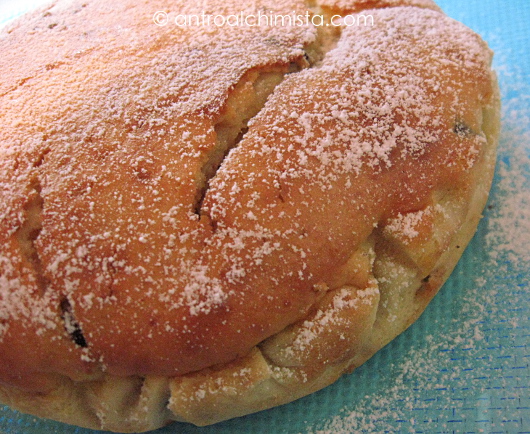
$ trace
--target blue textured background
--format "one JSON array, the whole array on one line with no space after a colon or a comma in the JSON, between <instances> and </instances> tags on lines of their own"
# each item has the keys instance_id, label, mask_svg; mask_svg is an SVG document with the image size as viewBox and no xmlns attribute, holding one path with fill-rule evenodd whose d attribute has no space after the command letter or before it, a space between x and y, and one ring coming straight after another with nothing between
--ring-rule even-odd
<instances>
[{"instance_id":1,"label":"blue textured background","mask_svg":"<svg viewBox=\"0 0 530 434\"><path fill-rule=\"evenodd\" d=\"M530 433L530 181L530 53L528 47L530 43L530 0L439 0L438 4L452 17L463 22L483 36L496 54L495 63L503 94L503 128L499 153L499 164L489 205L476 235L450 279L422 316L412 327L357 370L326 389L291 404L206 428L178 424L156 431L160 434L179 433L336 433L379 432L448 433ZM0 434L72 433L87 434L95 432L33 418L0 406ZM0 0L0 23L28 9L34 1Z\"/></svg>"}]
</instances>

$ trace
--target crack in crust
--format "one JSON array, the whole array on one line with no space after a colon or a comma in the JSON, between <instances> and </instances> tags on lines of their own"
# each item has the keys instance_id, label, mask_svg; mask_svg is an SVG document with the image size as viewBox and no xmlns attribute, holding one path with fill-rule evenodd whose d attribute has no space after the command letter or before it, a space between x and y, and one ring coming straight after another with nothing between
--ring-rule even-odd
<instances>
[{"instance_id":1,"label":"crack in crust","mask_svg":"<svg viewBox=\"0 0 530 434\"><path fill-rule=\"evenodd\" d=\"M281 84L287 75L293 74L307 68L311 68L313 65L308 54L304 54L299 60L288 65L272 65L258 71L248 71L234 87L222 111L222 115L214 127L217 139L217 145L208 155L200 171L197 197L194 212L200 216L204 213L203 203L209 189L210 181L215 177L223 162L232 149L236 148L243 139L248 130L248 125L251 120L258 115L265 105L267 100Z\"/></svg>"},{"instance_id":2,"label":"crack in crust","mask_svg":"<svg viewBox=\"0 0 530 434\"><path fill-rule=\"evenodd\" d=\"M65 326L65 329L73 341L80 347L85 348L88 346L79 324L76 320L74 316L72 307L70 302L67 297L66 297L61 300L60 306L62 314L62 318Z\"/></svg>"},{"instance_id":3,"label":"crack in crust","mask_svg":"<svg viewBox=\"0 0 530 434\"><path fill-rule=\"evenodd\" d=\"M288 65L270 65L263 67L258 71L248 71L235 86L223 109L221 118L217 121L214 127L217 138L217 146L210 152L200 171L194 213L200 216L206 212L202 209L203 203L208 191L210 182L213 179L231 150L236 148L243 139L248 130L248 126L252 119L259 115L269 97L275 93L277 89L288 75L295 74L303 70L317 67L324 61L326 54L335 48L340 38L342 32L340 27L332 27L328 26L320 26L317 30L317 38L315 42L305 47L303 56ZM306 1L306 7L313 15L320 14L325 17L326 22L330 23L332 15L329 11L321 9L314 1ZM280 201L285 201L280 190L279 197Z\"/></svg>"},{"instance_id":4,"label":"crack in crust","mask_svg":"<svg viewBox=\"0 0 530 434\"><path fill-rule=\"evenodd\" d=\"M46 292L49 282L45 275L44 268L36 246L36 242L42 230L42 224L41 217L44 204L44 200L41 194L42 188L38 177L35 177L31 183L28 199L24 206L24 221L16 233L16 235L22 255L31 266L34 272L34 276L42 296Z\"/></svg>"}]
</instances>

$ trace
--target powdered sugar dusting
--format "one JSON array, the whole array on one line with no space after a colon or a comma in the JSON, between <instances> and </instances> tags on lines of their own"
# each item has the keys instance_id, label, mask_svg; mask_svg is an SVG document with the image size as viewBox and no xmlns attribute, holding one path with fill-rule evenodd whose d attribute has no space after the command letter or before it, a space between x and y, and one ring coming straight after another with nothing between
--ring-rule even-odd
<instances>
[{"instance_id":1,"label":"powdered sugar dusting","mask_svg":"<svg viewBox=\"0 0 530 434\"><path fill-rule=\"evenodd\" d=\"M246 272L245 261L237 253L243 251L250 238L256 246L249 255L258 265L278 244L266 242L271 233L259 225L242 231L220 230L218 239L211 238L212 226L192 209L201 185L200 170L219 145L217 125L226 117L231 122L227 99L240 82L250 88L261 70L288 72L292 65L307 63L305 49L317 39L315 26L259 26L255 28L158 28L145 13L146 7L125 1L113 8L102 2L61 2L7 27L4 47L1 65L5 78L0 85L3 111L1 181L3 236L8 237L26 225L32 238L26 260L17 260L18 246L1 255L0 340L9 333L11 322L23 317L28 328L54 327L61 340L77 330L72 325L79 323L97 359L105 362L110 358L100 355L94 342L108 334L97 317L101 314L121 332L130 327L147 341L176 330L175 322L221 310L225 311L232 284L240 283ZM174 4L180 14L199 14L214 7L217 14L256 13L266 7L257 1L248 3L199 1ZM32 229L23 204L29 194L42 201L38 231ZM305 12L304 2L285 0L269 6L268 13L292 13L294 9ZM154 330L142 333L141 309L151 316L166 312L150 322ZM31 291L35 283L46 282L44 298L36 299ZM65 299L72 310L58 318L57 306ZM234 260L225 271L216 261L220 256L227 264L235 251ZM48 41L32 54L35 38ZM168 4L152 1L148 8L163 9ZM204 253L205 248L213 251L226 241L220 252ZM256 216L250 211L248 219L256 221ZM127 305L135 312L127 314Z\"/></svg>"},{"instance_id":2,"label":"powdered sugar dusting","mask_svg":"<svg viewBox=\"0 0 530 434\"><path fill-rule=\"evenodd\" d=\"M427 208L414 213L402 214L398 214L398 216L390 220L389 224L385 226L384 231L386 232L399 234L411 240L419 235L417 228L418 224L421 222L425 215L431 215L431 208Z\"/></svg>"},{"instance_id":3,"label":"powdered sugar dusting","mask_svg":"<svg viewBox=\"0 0 530 434\"><path fill-rule=\"evenodd\" d=\"M90 312L108 304L101 317L112 314L111 323L117 318L116 307L124 304L141 309L155 299L170 311L180 309L193 318L230 312L233 286L253 284L246 281L248 261L256 267L266 266L272 252L278 253L280 263L296 258L299 268L282 275L272 274L265 285L289 286L312 281L311 252L302 242L308 231L299 214L274 213L292 198L294 179L314 180L320 190L333 192L337 174L359 174L366 166L382 170L392 167L392 156L398 148L404 157L420 157L437 142L429 127L441 124L443 116L420 103L425 92L416 77L401 76L394 70L384 89L371 95L368 88L353 89L330 82L340 99L334 106L319 106L313 114L295 104L312 96L300 91L285 117L297 120L296 131L275 127L279 137L288 132L300 148L284 153L264 142L259 158L273 155L277 163L288 160L288 171L271 166L272 178L247 179L251 182L275 185L279 201L266 210L259 205L265 195L257 191L242 204L237 201L239 184L234 182L232 200L215 195L205 208L210 213L199 216L186 207L163 202L178 189L192 191L195 183L186 180L202 163L203 149L195 149L193 140L208 142L217 132L212 124L203 129L185 117L174 124L166 118L175 110L201 121L213 119L226 101L221 95L231 86L215 80L224 71L223 62L234 66L224 78L235 84L249 67L242 56L250 51L251 67L267 63L258 53L263 41L253 40L238 52L216 46L221 55L207 69L188 68L188 60L207 61L203 46L210 38L198 36L189 52L168 57L184 73L180 75L154 57L147 64L152 71L145 83L141 71L132 71L132 81L113 76L117 85L102 89L109 97L103 105L109 124L87 126L86 135L74 133L74 138L94 150L95 166L108 165L107 173L90 173L83 179L76 179L77 161L64 130L54 136L66 150L55 168L58 179L43 178L43 195L47 200L47 218L52 220L61 213L65 201L54 202L53 191L46 186L74 178L75 186L67 201L82 205L76 195L88 198L88 205L71 214L73 221L89 216L97 231L79 229L66 240L62 249L50 249L37 241L38 250L47 260L47 273L58 277L67 297L80 293L71 307ZM504 319L513 306L500 304L503 292L487 288L495 270L512 271L505 259L527 269L527 240L517 233L528 229L528 214L516 210L528 206L524 180L518 179L501 182L520 169L529 167L526 153L504 164L498 189L505 195L490 216L491 230L486 237L488 247L502 246L500 254L489 254L490 266L474 284L481 296L464 300L466 305L455 310L465 318L459 334L445 343L427 335L424 341L430 349L410 350L404 363L394 367L396 384L362 401L363 405L324 426L323 431L340 432L384 430L387 419L399 421L413 430L418 418L402 422L405 411L422 411L423 390L437 392L442 403L454 398L446 383L464 385L462 372L473 368L472 364L443 373L433 382L433 369L418 369L417 360L431 360L440 354L470 354L487 359L496 371L525 368L500 362L473 345L487 335L478 319L493 301L499 301L499 316ZM8 321L20 313L42 325L37 332L58 328L57 313L48 307L59 303L49 292L40 303L28 308L24 292L11 291L15 300L5 299L17 312L0 309L0 335L8 332ZM373 51L357 43L357 56L349 56L348 45L343 41L320 68L324 72L334 62L349 68L367 83L374 71ZM431 15L430 24L425 26L416 10L398 17L380 14L387 22L411 28L416 47L421 47L423 36L440 37L440 15ZM274 34L265 40L273 46L290 47L279 59L286 63L303 54L304 43L313 39L313 29L303 29L300 40L292 42L292 35ZM124 120L127 140L136 140L142 155L131 155L126 147L115 156L106 158L107 149L93 143L105 139L119 150L124 138L104 135L116 120ZM47 163L50 137L42 133L26 142L36 152L20 164L36 167ZM162 330L176 335L174 323L158 316L154 308L145 334L134 338L149 340ZM332 313L318 312L314 322L305 322L308 332L298 344L301 349L310 344L314 334L334 321ZM417 236L417 216L400 213L387 230L396 230L411 239ZM174 158L160 168L156 164L165 157L146 145L153 139L170 155L175 153L174 142L181 140L180 157L198 162L182 165ZM351 92L373 123L359 133L354 129L357 119L348 113ZM487 62L467 35L457 33L471 67ZM471 410L458 404L452 418L432 421L434 427L450 429ZM522 330L527 326L514 317L508 319L515 336L513 343L501 339L502 345L525 343ZM136 178L122 177L114 185L105 178L125 161ZM117 214L121 228L113 228L113 218L97 220L97 216L128 205L130 213ZM295 186L304 206L311 207L311 183ZM81 293L84 285L75 275L84 269L98 290ZM333 301L334 313L355 305L340 292ZM1 275L0 288L25 287L17 278L11 279L9 271ZM73 334L77 332L77 319L68 311L63 313L67 331ZM412 384L417 389L419 400L400 400L401 392ZM396 28L389 26L388 33L374 41L379 47L396 38ZM272 231L265 222L269 219L289 220L290 226ZM107 204L89 199L97 188L109 191ZM60 113L66 124L76 125L78 120L67 115L76 108L66 105ZM237 389L220 382L209 392L237 393ZM186 77L205 78L203 88L193 89ZM361 305L377 294L375 290L359 291ZM322 136L329 122L342 122L344 127ZM488 418L493 411L479 401L478 414ZM8 210L3 217L20 222L25 218ZM86 362L96 360L86 347L81 356ZM335 144L359 145L338 153ZM122 93L129 85L138 91L138 97ZM409 1L420 7L432 7L428 0ZM159 77L173 77L169 86L157 83ZM7 156L16 152L18 144L1 150ZM204 103L204 113L192 113L198 102ZM18 119L11 125L22 130L28 126ZM133 256L141 257L142 265L129 265ZM428 84L436 93L437 79L432 77ZM16 260L5 255L0 260L12 265ZM226 211L241 207L243 217ZM389 0L378 4L399 5L401 0ZM322 170L311 170L311 161L317 161ZM21 197L25 194L11 189L6 194ZM287 81L294 82L310 74L303 73ZM526 296L522 292L513 296L514 303ZM137 179L149 194L135 188ZM83 56L91 47L85 47L74 55ZM238 37L228 38L229 45L237 45ZM419 117L410 124L409 110ZM396 60L403 60L401 50L395 50ZM201 400L206 390L199 390L195 398ZM284 375L290 375L289 369L275 368ZM124 320L136 323L136 313ZM507 221L514 229L503 233ZM184 332L191 335L198 331L186 328ZM44 228L41 239L51 236ZM482 370L472 385L480 383ZM506 392L505 399L519 398ZM433 70L449 63L433 64ZM353 177L343 185L350 189ZM122 294L115 290L120 287L128 288ZM178 263L176 256L190 258ZM48 63L50 70L62 66ZM222 181L212 182L221 190ZM470 154L467 167L475 161ZM236 374L245 379L245 370ZM152 92L161 96L150 100ZM452 321L463 321L457 314ZM513 381L507 375L505 385ZM106 248L97 247L102 240ZM183 97L173 100L174 93Z\"/></svg>"},{"instance_id":4,"label":"powdered sugar dusting","mask_svg":"<svg viewBox=\"0 0 530 434\"><path fill-rule=\"evenodd\" d=\"M288 27L159 29L150 21L137 25L142 13L124 0L120 25L106 3L80 3L71 12L60 3L28 23L35 33L20 31L24 49L37 37L49 38L57 49L46 49L25 69L16 67L20 53L6 49L5 61L8 80L0 84L7 128L0 133L6 159L1 161L5 230L14 231L30 219L21 210L29 193L42 201L39 230L33 234L31 251L22 267L50 296L39 311L42 319L57 299L70 309L59 318L67 325L60 338L83 331L83 341L105 368L123 375L137 375L138 364L149 373L168 375L184 373L229 361L298 320L316 301L315 285L327 280L363 242L383 216L426 201L429 192L418 187L421 181L435 188L451 169L462 179L473 162L460 131L472 131L461 118L475 119L476 113L463 102L462 80L485 99L489 91L489 53L476 35L438 12L409 6L374 10L375 28L344 28L337 45L315 66L290 75L293 66L310 65L311 48L318 40L315 26ZM287 76L281 84L272 86L270 99L246 127L235 113L257 83L259 75L279 71ZM28 317L31 281L19 284L23 302L7 306L8 297L2 297L1 319L13 320L19 308ZM206 170L219 155L228 125L234 126L234 147L210 181ZM227 3L182 2L181 14L201 13L201 8L219 6L217 13L228 13L241 7L235 0ZM306 8L304 2L283 0L273 6L277 13ZM73 49L53 21L64 19L73 35ZM407 174L398 189L383 176L401 169ZM134 359L127 367L121 355L131 353L130 336L135 336ZM90 8L101 7L87 26L83 26ZM330 319L323 314L314 326L321 329ZM251 3L246 12L260 11L264 4ZM438 142L451 147L450 152L439 151ZM29 323L39 329L39 319Z\"/></svg>"},{"instance_id":5,"label":"powdered sugar dusting","mask_svg":"<svg viewBox=\"0 0 530 434\"><path fill-rule=\"evenodd\" d=\"M302 352L311 346L313 340L330 330L336 329L340 329L342 325L348 324L348 320L341 315L341 311L348 309L356 309L360 304L371 305L374 303L374 298L378 298L379 294L377 285L373 285L365 289L356 291L354 297L350 288L343 288L337 292L334 296L331 303L331 308L317 311L313 318L303 322L297 335L291 346L287 348L286 353L291 356L295 352Z\"/></svg>"},{"instance_id":6,"label":"powdered sugar dusting","mask_svg":"<svg viewBox=\"0 0 530 434\"><path fill-rule=\"evenodd\" d=\"M515 82L512 69L502 64L499 69L504 92L503 121L497 172L485 218L476 237L450 281L413 328L386 348L357 372L358 377L345 380L355 403L344 407L338 414L308 432L318 433L387 432L526 432L530 399L528 392L528 338L530 303L529 253L530 239L530 136L528 132L527 84ZM384 383L375 378L374 371L390 360L394 361ZM428 330L439 329L451 329L451 334L423 335ZM515 87L518 97L507 97ZM371 380L377 382L377 386L370 387ZM401 350L401 344L410 349Z\"/></svg>"},{"instance_id":7,"label":"powdered sugar dusting","mask_svg":"<svg viewBox=\"0 0 530 434\"><path fill-rule=\"evenodd\" d=\"M495 199L491 204L492 210L488 219L489 232L486 236L486 241L493 258L500 261L506 259L515 264L526 264L530 263L530 211L530 133L522 129L520 125L530 125L530 119L518 111L508 111L505 115L505 125L503 139L504 152L499 160L498 169L499 182L496 186ZM511 107L506 107L507 111Z\"/></svg>"}]
</instances>

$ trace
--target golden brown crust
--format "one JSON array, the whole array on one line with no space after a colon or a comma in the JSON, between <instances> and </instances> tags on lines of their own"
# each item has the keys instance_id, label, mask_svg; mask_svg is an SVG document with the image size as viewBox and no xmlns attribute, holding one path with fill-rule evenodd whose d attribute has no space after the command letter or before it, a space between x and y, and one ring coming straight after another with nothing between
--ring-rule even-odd
<instances>
[{"instance_id":1,"label":"golden brown crust","mask_svg":"<svg viewBox=\"0 0 530 434\"><path fill-rule=\"evenodd\" d=\"M446 279L476 228L491 182L498 128L498 92L490 67L491 53L476 34L444 16L431 1L356 1L313 4L313 13L360 12L373 17L374 26L349 26L336 33L313 25L295 26L158 28L149 13L168 8L162 1L134 7L122 0L119 27L114 20L117 12L100 2L58 3L10 26L3 34L2 116L0 175L2 212L0 230L0 400L24 411L90 427L126 431L149 430L175 419L203 425L277 405L320 389L364 361L413 322ZM305 3L287 0L274 4L276 14L306 13ZM209 8L226 15L243 10L240 2L208 2ZM181 2L178 13L201 13L202 6ZM36 55L28 48L35 39L50 41ZM245 8L247 13L259 11L260 3Z\"/></svg>"}]
</instances>

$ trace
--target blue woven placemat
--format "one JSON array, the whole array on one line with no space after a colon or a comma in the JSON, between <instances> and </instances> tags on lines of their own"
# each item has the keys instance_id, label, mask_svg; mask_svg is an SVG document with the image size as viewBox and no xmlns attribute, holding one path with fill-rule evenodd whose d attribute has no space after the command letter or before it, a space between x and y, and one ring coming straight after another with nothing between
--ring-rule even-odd
<instances>
[{"instance_id":1,"label":"blue woven placemat","mask_svg":"<svg viewBox=\"0 0 530 434\"><path fill-rule=\"evenodd\" d=\"M179 423L155 432L160 434L179 433L355 433L359 432L466 433L530 433L530 108L530 29L530 0L524 0L439 0L438 4L452 17L463 22L482 35L496 53L495 62L503 94L503 123L498 166L491 197L478 231L452 276L421 318L407 331L386 347L364 365L326 389L288 405L205 428ZM68 433L89 434L93 431L42 420L0 407L0 434ZM0 5L0 24L30 8L36 1L4 0Z\"/></svg>"}]
</instances>

